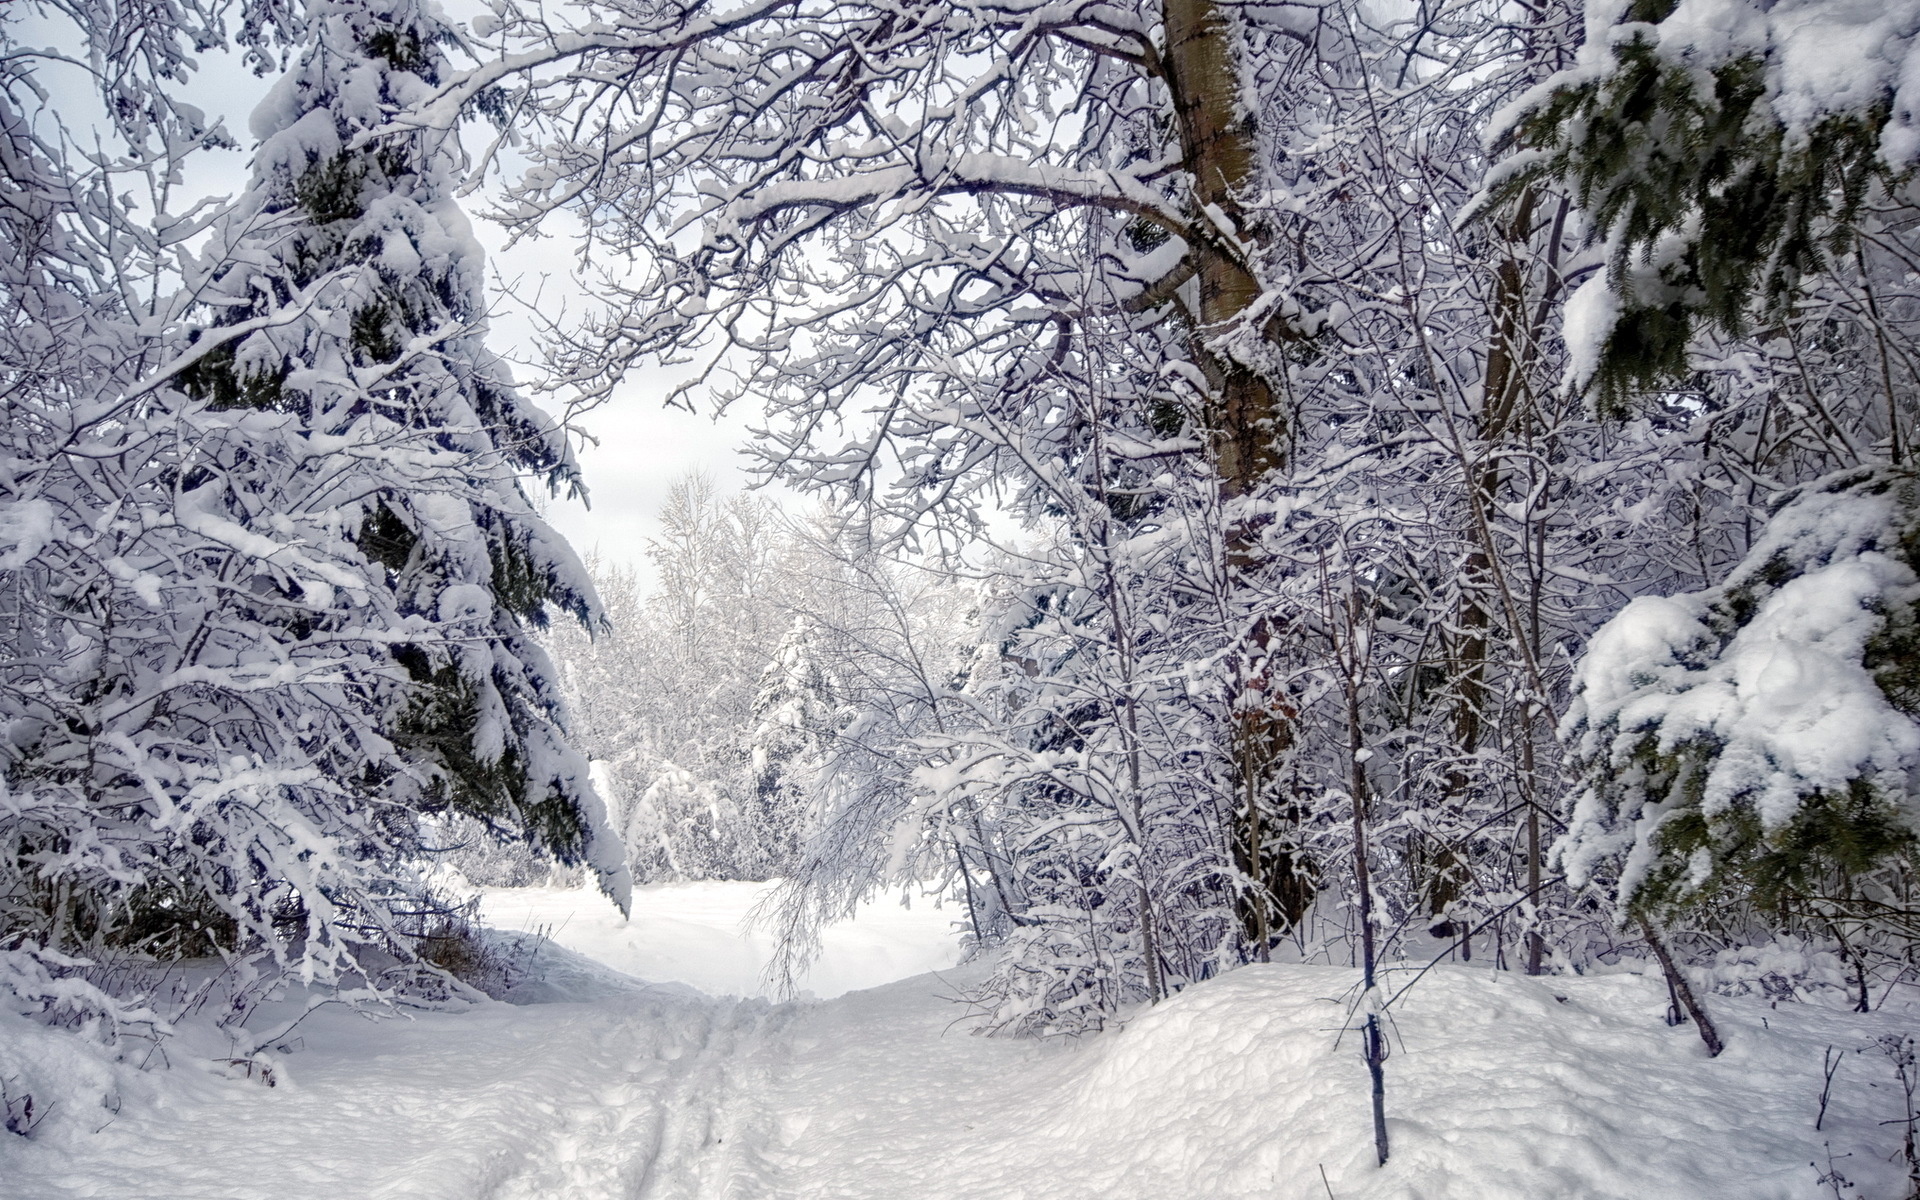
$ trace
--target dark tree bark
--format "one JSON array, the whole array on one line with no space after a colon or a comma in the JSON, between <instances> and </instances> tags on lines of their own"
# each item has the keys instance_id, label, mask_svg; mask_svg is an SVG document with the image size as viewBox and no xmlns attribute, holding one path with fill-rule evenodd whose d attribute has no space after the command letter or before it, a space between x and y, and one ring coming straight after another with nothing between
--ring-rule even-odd
<instances>
[{"instance_id":1,"label":"dark tree bark","mask_svg":"<svg viewBox=\"0 0 1920 1200\"><path fill-rule=\"evenodd\" d=\"M1669 986L1675 998L1695 1024L1710 1056L1715 1058L1724 1048L1724 1043L1710 1017L1695 995L1688 981L1675 964L1668 949L1649 920L1642 915L1639 921L1644 937L1660 964Z\"/></svg>"}]
</instances>

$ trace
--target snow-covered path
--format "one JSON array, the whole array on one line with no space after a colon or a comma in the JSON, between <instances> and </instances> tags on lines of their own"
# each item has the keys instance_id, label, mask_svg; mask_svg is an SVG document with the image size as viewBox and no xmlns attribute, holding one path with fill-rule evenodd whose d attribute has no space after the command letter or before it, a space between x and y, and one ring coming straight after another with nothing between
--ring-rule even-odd
<instances>
[{"instance_id":1,"label":"snow-covered path","mask_svg":"<svg viewBox=\"0 0 1920 1200\"><path fill-rule=\"evenodd\" d=\"M0 1191L7 1196L226 1197L379 1197L460 1200L476 1197L652 1197L756 1195L763 1164L750 1152L761 1118L753 1099L762 1088L779 1026L793 1014L758 1001L708 1000L671 990L609 1002L506 1007L371 1024L322 1013L304 1027L299 1052L286 1058L277 1088L174 1069L154 1096L124 1096L121 1117L65 1159L24 1155Z\"/></svg>"},{"instance_id":2,"label":"snow-covered path","mask_svg":"<svg viewBox=\"0 0 1920 1200\"><path fill-rule=\"evenodd\" d=\"M1251 967L1193 989L1113 1033L1075 1043L967 1037L957 997L978 979L970 968L916 975L823 1000L783 1004L631 979L566 950L542 962L541 1002L375 1021L327 1009L303 1025L272 1089L193 1060L181 1038L170 1071L123 1072L106 1084L77 1070L59 1109L30 1140L0 1137L0 1196L8 1200L357 1200L1110 1200L1259 1197L1276 1200L1550 1200L1554 1198L1815 1200L1827 1142L1860 1196L1897 1194L1901 1171L1886 1160L1894 1077L1871 1038L1903 1024L1899 1015L1857 1016L1806 1006L1720 1001L1730 1049L1709 1063L1690 1030L1664 1027L1658 982L1633 975L1539 980L1475 970L1436 970L1397 1014L1388 1079L1394 1158L1384 1171L1372 1165L1363 1070L1351 1042L1336 1044L1352 972L1327 967ZM936 918L884 928L890 916L837 944L865 950L847 978L951 951ZM744 898L711 891L655 896L653 914L692 947L702 928L731 939L726 914ZM555 940L619 956L666 951L620 940L645 930L573 915ZM64 1044L14 1025L0 1027L0 1074L45 1068ZM693 966L750 990L755 957L730 941ZM1825 1046L1847 1051L1822 1132L1812 1130ZM531 893L488 900L497 921L521 907L550 917L566 898ZM119 1089L119 1116L92 1105L102 1086Z\"/></svg>"}]
</instances>

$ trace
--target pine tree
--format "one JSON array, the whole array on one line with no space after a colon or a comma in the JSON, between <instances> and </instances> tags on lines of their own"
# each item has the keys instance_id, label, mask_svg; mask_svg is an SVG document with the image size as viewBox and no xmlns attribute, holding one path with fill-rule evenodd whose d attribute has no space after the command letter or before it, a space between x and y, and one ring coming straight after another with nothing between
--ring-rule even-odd
<instances>
[{"instance_id":1,"label":"pine tree","mask_svg":"<svg viewBox=\"0 0 1920 1200\"><path fill-rule=\"evenodd\" d=\"M1882 872L1911 869L1920 804L1910 785L1920 765L1920 484L1910 471L1848 471L1808 485L1773 517L1745 560L1718 586L1696 593L1636 599L1595 634L1577 673L1577 696L1566 720L1582 781L1560 856L1577 884L1606 883L1622 919L1667 919L1743 906L1773 917L1861 920L1897 900L1898 882Z\"/></svg>"},{"instance_id":2,"label":"pine tree","mask_svg":"<svg viewBox=\"0 0 1920 1200\"><path fill-rule=\"evenodd\" d=\"M224 223L218 251L235 265L218 275L203 298L218 333L254 321L263 327L199 357L182 375L183 386L210 411L325 448L276 484L299 508L274 517L326 523L329 541L376 584L374 609L347 619L378 621L393 687L377 698L392 744L363 782L411 811L451 809L532 841L565 861L591 860L615 888L616 863L582 757L566 745L551 666L534 636L556 608L586 623L597 619L593 587L575 557L534 512L521 486L525 474L556 488L574 486L578 477L562 432L518 394L504 366L487 348L483 257L453 196L465 164L455 135L438 132L380 132L384 123L440 80L458 36L429 6L411 1L314 0L298 61L254 117L258 148L253 186ZM245 512L247 499L229 492L227 505ZM297 617L286 634L311 637Z\"/></svg>"},{"instance_id":3,"label":"pine tree","mask_svg":"<svg viewBox=\"0 0 1920 1200\"><path fill-rule=\"evenodd\" d=\"M755 836L759 869L765 878L785 874L792 866L806 829L808 798L826 746L832 736L838 712L837 687L817 655L814 632L805 617L796 619L762 672L752 711L755 722L749 743L752 760L753 782L748 823Z\"/></svg>"},{"instance_id":4,"label":"pine tree","mask_svg":"<svg viewBox=\"0 0 1920 1200\"><path fill-rule=\"evenodd\" d=\"M1491 180L1493 193L1512 195L1544 176L1565 185L1606 243L1606 274L1590 281L1569 311L1576 324L1575 383L1597 382L1603 403L1617 415L1630 391L1686 380L1697 336L1708 334L1736 337L1783 322L1807 280L1855 256L1861 216L1914 163L1920 144L1913 122L1913 88L1897 67L1913 34L1888 37L1872 12L1842 6L1742 4L1701 19L1690 0L1641 0L1603 15L1610 25L1592 28L1577 64L1514 108L1504 134L1521 148ZM1841 73L1831 69L1832 48L1857 38L1866 52Z\"/></svg>"},{"instance_id":5,"label":"pine tree","mask_svg":"<svg viewBox=\"0 0 1920 1200\"><path fill-rule=\"evenodd\" d=\"M8 429L24 452L7 486L7 790L4 937L60 953L113 944L159 955L222 953L237 963L243 994L267 956L308 980L382 992L422 973L413 945L423 905L421 816L456 809L595 869L617 895L625 875L582 757L567 745L548 662L531 635L555 606L592 619L592 591L569 552L534 514L519 481L528 472L565 485L574 475L561 433L515 393L486 346L479 252L451 195L462 162L451 134L368 135L442 70L452 33L421 5L314 2L281 27L300 36L291 68L258 114L254 184L217 222L154 221L146 234L109 192L51 186L44 152L6 236L26 239L7 296L20 377L40 381L11 395ZM144 313L112 285L143 261L116 261L100 229L125 233L156 281L185 281ZM36 151L12 122L14 159L31 167Z\"/></svg>"}]
</instances>

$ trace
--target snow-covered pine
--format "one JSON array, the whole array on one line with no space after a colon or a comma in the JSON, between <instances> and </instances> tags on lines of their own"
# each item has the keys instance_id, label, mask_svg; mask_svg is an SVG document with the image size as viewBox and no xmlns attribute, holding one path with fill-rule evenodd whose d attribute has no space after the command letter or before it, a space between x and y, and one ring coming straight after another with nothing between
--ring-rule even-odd
<instances>
[{"instance_id":1,"label":"snow-covered pine","mask_svg":"<svg viewBox=\"0 0 1920 1200\"><path fill-rule=\"evenodd\" d=\"M1581 782L1567 834L1554 851L1575 885L1607 889L1620 920L1746 905L1768 914L1811 903L1809 917L1858 922L1897 903L1920 819L1920 480L1904 469L1841 472L1791 493L1744 559L1719 585L1699 592L1636 598L1594 635L1576 671L1575 698L1563 725Z\"/></svg>"},{"instance_id":2,"label":"snow-covered pine","mask_svg":"<svg viewBox=\"0 0 1920 1200\"><path fill-rule=\"evenodd\" d=\"M522 478L553 488L573 487L578 477L562 430L519 395L504 364L487 349L483 255L454 197L467 163L451 132L369 135L448 72L447 51L459 37L431 7L408 0L312 0L297 60L254 115L254 184L222 222L210 252L226 261L199 298L217 319L195 344L221 343L189 364L180 382L208 410L290 449L278 505L251 503L240 471L220 498L243 526L250 518L349 559L353 568L329 623L370 638L382 685L368 697L386 740L368 745L362 783L404 811L454 810L530 840L565 861L587 861L623 904L623 866L583 758L566 743L551 665L533 634L556 608L586 623L598 619L592 586L574 555L531 508Z\"/></svg>"},{"instance_id":3,"label":"snow-covered pine","mask_svg":"<svg viewBox=\"0 0 1920 1200\"><path fill-rule=\"evenodd\" d=\"M841 714L840 687L822 657L818 634L806 616L797 616L761 673L752 709L754 725L748 740L753 781L746 824L755 834L757 864L768 878L783 875L793 867L808 826L808 799L823 757L836 731Z\"/></svg>"},{"instance_id":4,"label":"snow-covered pine","mask_svg":"<svg viewBox=\"0 0 1920 1200\"><path fill-rule=\"evenodd\" d=\"M519 480L529 470L561 484L574 474L561 434L518 396L485 345L479 252L451 195L462 163L451 134L355 139L430 86L452 33L421 5L314 2L301 12L293 64L255 120L260 144L252 187L211 225L160 219L124 249L101 234L139 226L106 200L45 186L8 232L24 250L8 296L23 388L10 391L6 566L9 646L4 883L7 944L63 953L115 946L164 957L218 952L234 964L239 1018L258 995L250 982L292 977L370 997L418 975L421 816L454 807L600 870L603 886L623 896L625 873L581 756L566 745L547 661L530 634L553 603L590 618L593 596L571 554L532 512ZM140 321L117 285L145 261L150 282L179 280ZM30 186L47 177L17 122L10 143Z\"/></svg>"},{"instance_id":5,"label":"snow-covered pine","mask_svg":"<svg viewBox=\"0 0 1920 1200\"><path fill-rule=\"evenodd\" d=\"M1496 132L1523 145L1487 180L1491 193L1509 193L1545 176L1558 179L1582 206L1606 249L1607 273L1589 280L1568 309L1575 349L1569 383L1582 388L1597 383L1602 402L1615 406L1631 391L1685 378L1697 334L1739 335L1786 320L1805 281L1860 254L1861 219L1907 188L1906 176L1920 157L1920 40L1920 11L1909 0L1866 7L1807 0L1776 4L1747 0L1589 0L1579 58L1502 113Z\"/></svg>"}]
</instances>

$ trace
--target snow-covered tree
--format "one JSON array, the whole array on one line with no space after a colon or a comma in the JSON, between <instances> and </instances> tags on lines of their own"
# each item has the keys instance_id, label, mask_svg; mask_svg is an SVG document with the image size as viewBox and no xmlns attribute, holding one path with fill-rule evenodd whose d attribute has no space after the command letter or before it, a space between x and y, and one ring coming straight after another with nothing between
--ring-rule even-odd
<instances>
[{"instance_id":1,"label":"snow-covered tree","mask_svg":"<svg viewBox=\"0 0 1920 1200\"><path fill-rule=\"evenodd\" d=\"M155 954L223 953L247 976L264 955L311 981L384 990L361 950L396 951L411 972L422 815L453 808L596 868L617 894L625 878L583 758L565 742L549 664L531 635L553 605L590 618L593 596L570 553L533 513L520 483L528 471L565 484L574 474L560 432L521 399L486 347L479 254L452 195L461 165L455 137L434 133L360 140L443 71L451 30L420 5L315 2L289 15L292 65L256 118L256 167L249 191L212 221L184 225L160 208L143 243L150 307L138 310L118 283L144 262L105 236L138 223L95 220L112 203L42 186L10 230L24 250L10 284L8 333L31 358L12 368L7 548L6 940L60 951L112 943ZM12 147L37 185L51 161L15 123ZM50 351L65 345L70 365L43 372Z\"/></svg>"},{"instance_id":2,"label":"snow-covered tree","mask_svg":"<svg viewBox=\"0 0 1920 1200\"><path fill-rule=\"evenodd\" d=\"M1609 2L1587 5L1585 45L1564 74L1545 83L1507 114L1505 130L1529 147L1509 157L1492 184L1511 189L1548 174L1564 181L1605 240L1607 273L1588 282L1570 310L1577 350L1572 366L1578 384L1597 380L1606 399L1687 376L1698 334L1741 335L1788 319L1807 279L1863 257L1861 219L1905 187L1904 177L1920 157L1913 28L1905 7L1857 8L1811 0L1782 4L1650 0ZM1901 443L1881 415L1878 433Z\"/></svg>"},{"instance_id":3,"label":"snow-covered tree","mask_svg":"<svg viewBox=\"0 0 1920 1200\"><path fill-rule=\"evenodd\" d=\"M1920 776L1920 560L1920 485L1907 470L1848 471L1807 485L1775 514L1745 560L1715 587L1695 593L1637 598L1595 634L1579 667L1576 698L1565 723L1584 776L1567 835L1557 851L1575 882L1605 881L1621 914L1667 915L1743 902L1778 915L1809 899L1856 920L1900 901L1882 869L1908 867L1920 818L1914 787Z\"/></svg>"},{"instance_id":4,"label":"snow-covered tree","mask_svg":"<svg viewBox=\"0 0 1920 1200\"><path fill-rule=\"evenodd\" d=\"M757 722L754 699L795 599L780 565L782 542L775 506L757 495L721 496L710 479L694 473L674 481L660 515L661 535L650 544L655 586L641 596L632 569L607 563L595 567L601 590L609 596L608 627L593 638L571 629L559 629L551 643L562 664L569 704L585 713L581 742L607 769L617 821L627 830L632 866L638 878L766 878L787 860L766 853L750 744Z\"/></svg>"},{"instance_id":5,"label":"snow-covered tree","mask_svg":"<svg viewBox=\"0 0 1920 1200\"><path fill-rule=\"evenodd\" d=\"M1920 331L1913 232L1912 25L1896 12L1821 4L1737 5L1712 12L1686 1L1648 5L1590 4L1580 58L1513 107L1505 125L1515 149L1489 183L1493 192L1557 180L1587 210L1602 266L1567 303L1568 395L1586 391L1615 420L1643 416L1699 431L1694 495L1699 584L1648 588L1597 636L1579 670L1582 693L1566 720L1580 771L1561 857L1573 879L1606 889L1616 916L1744 938L1782 929L1834 940L1866 993L1858 936L1894 932L1894 952L1916 927L1904 899L1908 835L1898 764L1906 719L1900 688L1903 550L1917 384L1911 349ZM1815 735L1810 728L1842 711L1850 715Z\"/></svg>"},{"instance_id":6,"label":"snow-covered tree","mask_svg":"<svg viewBox=\"0 0 1920 1200\"><path fill-rule=\"evenodd\" d=\"M821 792L829 764L848 749L846 724L869 704L903 704L953 683L946 657L970 593L940 572L890 562L862 542L859 522L825 511L803 520L790 519L759 496L723 496L702 476L676 482L661 513L662 535L652 543L656 580L643 596L630 569L597 563L594 569L611 627L595 638L561 627L552 638L570 706L581 712L580 742L607 771L634 875L641 880L783 877L808 860L803 848L821 814L834 809ZM912 773L913 752L889 742L907 757L891 764L879 753L862 761L896 781Z\"/></svg>"},{"instance_id":7,"label":"snow-covered tree","mask_svg":"<svg viewBox=\"0 0 1920 1200\"><path fill-rule=\"evenodd\" d=\"M752 711L755 723L748 741L753 779L746 823L757 839L758 856L768 874L781 874L792 866L805 833L811 791L824 754L836 731L840 716L839 687L821 657L815 631L805 616L798 616L761 673Z\"/></svg>"},{"instance_id":8,"label":"snow-covered tree","mask_svg":"<svg viewBox=\"0 0 1920 1200\"><path fill-rule=\"evenodd\" d=\"M935 892L967 892L977 875L986 887L997 862L977 853L991 836L972 809L950 805L946 789L926 782L951 762L953 737L979 724L975 702L966 693L977 618L977 590L936 563L905 561L880 550L862 513L824 511L799 527L789 563L814 665L801 675L821 680L798 689L818 721L806 737L818 746L817 760L806 774L804 834L772 916L783 939L770 973L778 983L790 987L814 951L823 925L852 916L860 903L881 889L923 886ZM970 903L976 939L992 920L991 911Z\"/></svg>"}]
</instances>

